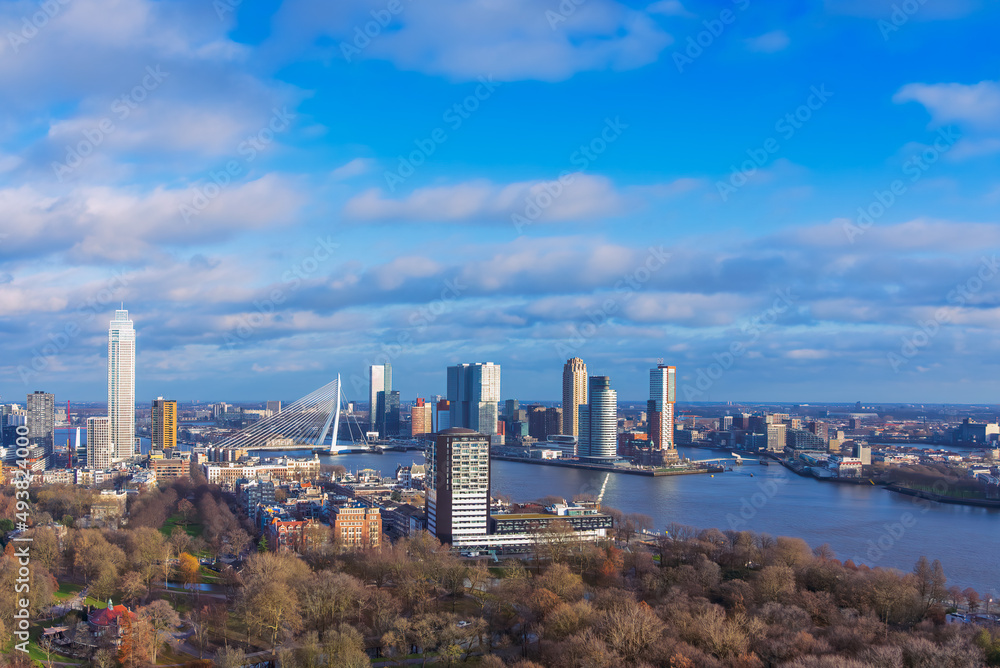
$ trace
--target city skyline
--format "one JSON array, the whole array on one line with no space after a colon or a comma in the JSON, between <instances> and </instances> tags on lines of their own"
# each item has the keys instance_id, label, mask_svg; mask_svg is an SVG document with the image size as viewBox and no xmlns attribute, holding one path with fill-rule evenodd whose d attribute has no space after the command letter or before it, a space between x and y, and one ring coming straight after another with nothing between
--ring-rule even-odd
<instances>
[{"instance_id":1,"label":"city skyline","mask_svg":"<svg viewBox=\"0 0 1000 668\"><path fill-rule=\"evenodd\" d=\"M990 40L1000 7L977 0L929 6L899 18L891 1L826 0L778 7L734 1L728 23L708 1L642 3L591 0L565 15L522 1L480 7L474 16L460 3L409 4L363 48L354 41L372 17L363 6L233 3L224 13L207 4L127 0L128 10L95 0L121 20L94 30L86 8L69 4L22 44L2 39L5 140L0 146L0 330L3 334L0 393L6 400L40 387L59 396L97 400L101 372L94 351L104 337L104 321L122 299L133 308L142 347L137 363L137 396L244 399L252 395L297 396L342 372L347 379L384 360L398 368L402 396L443 390L439 369L465 359L491 359L508 370L510 395L559 398L552 368L577 355L616 379L621 396L643 397L643 370L660 356L677 366L679 400L982 402L1000 394L994 333L1000 321L1000 266L988 250L1000 237L996 220L1000 150L1000 55L975 47ZM30 17L18 2L0 6L4 34L19 34ZM827 58L833 44L853 45L844 57ZM710 379L712 363L728 367Z\"/></svg>"}]
</instances>

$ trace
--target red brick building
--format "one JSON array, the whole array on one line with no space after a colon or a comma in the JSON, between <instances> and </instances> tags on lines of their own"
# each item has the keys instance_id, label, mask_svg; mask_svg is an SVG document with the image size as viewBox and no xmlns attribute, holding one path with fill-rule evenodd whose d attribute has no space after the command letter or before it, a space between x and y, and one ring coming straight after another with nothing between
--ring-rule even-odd
<instances>
[{"instance_id":1,"label":"red brick building","mask_svg":"<svg viewBox=\"0 0 1000 668\"><path fill-rule=\"evenodd\" d=\"M334 533L337 541L344 545L357 546L378 546L381 540L382 528L382 521L379 509L366 507L360 504L353 504L348 506L335 508L333 521Z\"/></svg>"}]
</instances>

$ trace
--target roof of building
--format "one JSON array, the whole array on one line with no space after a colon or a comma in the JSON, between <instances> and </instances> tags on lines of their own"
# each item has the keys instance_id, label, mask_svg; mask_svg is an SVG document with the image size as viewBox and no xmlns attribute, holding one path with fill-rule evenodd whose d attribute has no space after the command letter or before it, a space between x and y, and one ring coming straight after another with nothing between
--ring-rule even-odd
<instances>
[{"instance_id":1,"label":"roof of building","mask_svg":"<svg viewBox=\"0 0 1000 668\"><path fill-rule=\"evenodd\" d=\"M121 605L114 606L109 599L109 607L98 610L90 615L88 619L89 623L100 626L109 626L113 621L117 623L118 619L127 614L132 620L137 616L125 606Z\"/></svg>"},{"instance_id":2,"label":"roof of building","mask_svg":"<svg viewBox=\"0 0 1000 668\"><path fill-rule=\"evenodd\" d=\"M447 434L474 434L479 433L474 430L466 428L456 427L452 427L442 431L438 433L443 435Z\"/></svg>"}]
</instances>

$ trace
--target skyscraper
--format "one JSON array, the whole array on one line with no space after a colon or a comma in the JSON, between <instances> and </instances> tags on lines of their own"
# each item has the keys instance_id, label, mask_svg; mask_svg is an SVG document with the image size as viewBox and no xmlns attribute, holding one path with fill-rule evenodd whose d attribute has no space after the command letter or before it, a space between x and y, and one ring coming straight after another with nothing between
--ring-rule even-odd
<instances>
[{"instance_id":1,"label":"skyscraper","mask_svg":"<svg viewBox=\"0 0 1000 668\"><path fill-rule=\"evenodd\" d=\"M27 417L28 437L32 444L43 448L47 457L52 456L54 440L54 395L39 391L27 395L26 405Z\"/></svg>"},{"instance_id":2,"label":"skyscraper","mask_svg":"<svg viewBox=\"0 0 1000 668\"><path fill-rule=\"evenodd\" d=\"M134 453L135 423L135 332L127 310L116 310L113 319L110 323L108 347L108 417L110 421L110 437L113 448L113 459L122 460L132 457Z\"/></svg>"},{"instance_id":3,"label":"skyscraper","mask_svg":"<svg viewBox=\"0 0 1000 668\"><path fill-rule=\"evenodd\" d=\"M89 417L87 423L86 468L97 470L104 470L110 467L114 458L114 448L111 438L111 422L109 417Z\"/></svg>"},{"instance_id":4,"label":"skyscraper","mask_svg":"<svg viewBox=\"0 0 1000 668\"><path fill-rule=\"evenodd\" d=\"M579 436L578 455L580 459L595 462L609 462L617 459L617 394L615 390L610 389L610 378L606 376L590 376L588 388L589 399L588 403L579 407Z\"/></svg>"},{"instance_id":5,"label":"skyscraper","mask_svg":"<svg viewBox=\"0 0 1000 668\"><path fill-rule=\"evenodd\" d=\"M498 435L498 404L500 400L500 381L501 367L490 362L452 366L447 368L447 394L450 405L450 426L471 429L483 435Z\"/></svg>"},{"instance_id":6,"label":"skyscraper","mask_svg":"<svg viewBox=\"0 0 1000 668\"><path fill-rule=\"evenodd\" d=\"M369 396L370 402L369 431L375 431L379 430L379 424L384 421L384 415L380 421L378 413L378 392L391 392L391 366L388 362L382 365L372 365L369 369Z\"/></svg>"},{"instance_id":7,"label":"skyscraper","mask_svg":"<svg viewBox=\"0 0 1000 668\"><path fill-rule=\"evenodd\" d=\"M173 400L164 400L161 396L152 402L151 429L151 448L160 450L176 447L177 419L177 402Z\"/></svg>"},{"instance_id":8,"label":"skyscraper","mask_svg":"<svg viewBox=\"0 0 1000 668\"><path fill-rule=\"evenodd\" d=\"M647 407L648 417L648 430L652 449L662 454L664 461L678 461L678 456L674 442L674 410L676 398L676 367L660 364L655 368L650 370L650 396Z\"/></svg>"},{"instance_id":9,"label":"skyscraper","mask_svg":"<svg viewBox=\"0 0 1000 668\"><path fill-rule=\"evenodd\" d=\"M432 411L433 407L431 403L427 403L423 398L417 398L414 405L411 409L411 435L415 437L427 434L433 432L432 423Z\"/></svg>"},{"instance_id":10,"label":"skyscraper","mask_svg":"<svg viewBox=\"0 0 1000 668\"><path fill-rule=\"evenodd\" d=\"M588 403L587 382L587 366L580 358L571 358L565 363L563 373L562 417L563 425L563 434L579 436L579 429L578 406Z\"/></svg>"},{"instance_id":11,"label":"skyscraper","mask_svg":"<svg viewBox=\"0 0 1000 668\"><path fill-rule=\"evenodd\" d=\"M428 468L426 479L427 491L427 516L428 530L443 542L459 547L465 544L481 542L487 534L490 502L490 438L471 429L449 428L438 434L427 458Z\"/></svg>"}]
</instances>

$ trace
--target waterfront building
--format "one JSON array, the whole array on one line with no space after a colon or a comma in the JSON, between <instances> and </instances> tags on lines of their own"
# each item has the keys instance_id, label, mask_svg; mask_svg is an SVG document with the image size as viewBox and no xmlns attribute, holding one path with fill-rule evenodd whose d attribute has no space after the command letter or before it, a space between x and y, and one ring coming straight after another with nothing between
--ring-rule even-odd
<instances>
[{"instance_id":1,"label":"waterfront building","mask_svg":"<svg viewBox=\"0 0 1000 668\"><path fill-rule=\"evenodd\" d=\"M578 456L581 460L598 463L613 462L617 456L617 392L610 388L610 378L606 376L590 376L588 387L588 403L579 407L579 435Z\"/></svg>"},{"instance_id":2,"label":"waterfront building","mask_svg":"<svg viewBox=\"0 0 1000 668\"><path fill-rule=\"evenodd\" d=\"M26 403L28 438L32 444L43 448L48 459L52 455L54 442L54 394L36 391L27 395Z\"/></svg>"},{"instance_id":3,"label":"waterfront building","mask_svg":"<svg viewBox=\"0 0 1000 668\"><path fill-rule=\"evenodd\" d=\"M151 448L161 450L176 447L177 439L177 402L173 400L164 400L162 396L152 402L151 423Z\"/></svg>"},{"instance_id":4,"label":"waterfront building","mask_svg":"<svg viewBox=\"0 0 1000 668\"><path fill-rule=\"evenodd\" d=\"M110 422L110 437L114 452L113 457L116 462L134 457L135 449L135 333L133 323L129 318L127 309L116 310L109 327L108 350L108 418Z\"/></svg>"},{"instance_id":5,"label":"waterfront building","mask_svg":"<svg viewBox=\"0 0 1000 668\"><path fill-rule=\"evenodd\" d=\"M647 407L648 417L648 431L652 448L660 454L665 463L675 462L679 459L674 442L674 424L676 393L676 367L659 364L656 368L650 369L650 393Z\"/></svg>"},{"instance_id":6,"label":"waterfront building","mask_svg":"<svg viewBox=\"0 0 1000 668\"><path fill-rule=\"evenodd\" d=\"M563 416L561 408L551 407L547 408L540 405L532 405L527 408L527 413L529 429L529 435L538 440L545 440L550 435L558 435L563 433Z\"/></svg>"},{"instance_id":7,"label":"waterfront building","mask_svg":"<svg viewBox=\"0 0 1000 668\"><path fill-rule=\"evenodd\" d=\"M369 431L380 431L379 426L378 393L391 391L391 381L392 377L391 366L388 362L382 365L373 365L369 367L369 398L370 404L369 427Z\"/></svg>"},{"instance_id":8,"label":"waterfront building","mask_svg":"<svg viewBox=\"0 0 1000 668\"><path fill-rule=\"evenodd\" d=\"M588 381L586 364L579 358L571 358L565 363L563 371L563 388L562 405L563 431L568 435L579 436L579 406L588 403L587 385Z\"/></svg>"},{"instance_id":9,"label":"waterfront building","mask_svg":"<svg viewBox=\"0 0 1000 668\"><path fill-rule=\"evenodd\" d=\"M719 419L718 431L730 431L733 426L733 417L728 415L722 416Z\"/></svg>"},{"instance_id":10,"label":"waterfront building","mask_svg":"<svg viewBox=\"0 0 1000 668\"><path fill-rule=\"evenodd\" d=\"M456 547L483 541L487 536L490 502L490 437L467 428L453 427L439 433L428 454L427 489L427 529L443 542L449 543Z\"/></svg>"},{"instance_id":11,"label":"waterfront building","mask_svg":"<svg viewBox=\"0 0 1000 668\"><path fill-rule=\"evenodd\" d=\"M109 417L89 417L87 423L86 466L90 469L101 471L109 468L116 456L111 438L111 422Z\"/></svg>"},{"instance_id":12,"label":"waterfront building","mask_svg":"<svg viewBox=\"0 0 1000 668\"><path fill-rule=\"evenodd\" d=\"M450 428L461 427L489 436L497 435L499 431L498 418L498 405L500 401L500 386L501 366L490 362L485 363L463 364L447 367L447 389L450 406Z\"/></svg>"},{"instance_id":13,"label":"waterfront building","mask_svg":"<svg viewBox=\"0 0 1000 668\"><path fill-rule=\"evenodd\" d=\"M787 435L787 425L780 423L771 423L766 425L766 447L769 452L782 453L786 445Z\"/></svg>"}]
</instances>

